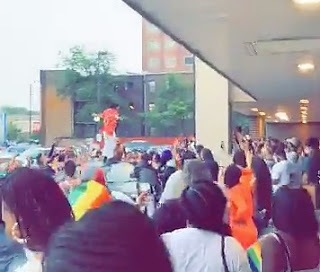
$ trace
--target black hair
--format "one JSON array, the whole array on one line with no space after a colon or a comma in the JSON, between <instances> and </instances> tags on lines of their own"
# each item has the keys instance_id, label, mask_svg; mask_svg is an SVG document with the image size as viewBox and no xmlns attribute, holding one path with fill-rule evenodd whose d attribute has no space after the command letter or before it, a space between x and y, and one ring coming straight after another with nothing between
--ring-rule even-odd
<instances>
[{"instance_id":1,"label":"black hair","mask_svg":"<svg viewBox=\"0 0 320 272\"><path fill-rule=\"evenodd\" d=\"M180 149L182 150L178 150L180 158L181 158L181 167L183 167L186 161L189 160L195 159L197 158L195 153L189 150Z\"/></svg>"},{"instance_id":2,"label":"black hair","mask_svg":"<svg viewBox=\"0 0 320 272\"><path fill-rule=\"evenodd\" d=\"M165 233L172 232L172 231L186 227L186 218L184 213L180 205L180 201L177 199L172 199L174 200L169 200L164 203L157 209L156 210L153 216L153 221L157 230L158 234L161 235Z\"/></svg>"},{"instance_id":3,"label":"black hair","mask_svg":"<svg viewBox=\"0 0 320 272\"><path fill-rule=\"evenodd\" d=\"M229 166L226 169L224 176L224 184L227 186L225 187L231 188L239 184L242 173L240 168L237 165L233 164Z\"/></svg>"},{"instance_id":4,"label":"black hair","mask_svg":"<svg viewBox=\"0 0 320 272\"><path fill-rule=\"evenodd\" d=\"M65 172L67 176L72 178L73 177L74 177L76 169L77 168L76 163L72 160L68 160L65 164Z\"/></svg>"},{"instance_id":5,"label":"black hair","mask_svg":"<svg viewBox=\"0 0 320 272\"><path fill-rule=\"evenodd\" d=\"M20 231L22 238L26 239L28 248L37 251L44 251L51 235L64 223L73 219L73 215L72 210L68 201L61 190L52 177L44 173L40 170L22 167L17 169L8 176L6 181L2 187L2 198L6 208L15 215Z\"/></svg>"},{"instance_id":6,"label":"black hair","mask_svg":"<svg viewBox=\"0 0 320 272\"><path fill-rule=\"evenodd\" d=\"M202 151L202 157L204 161L209 169L211 173L213 180L216 181L218 180L219 168L219 166L217 162L216 162L210 149L204 148Z\"/></svg>"},{"instance_id":7,"label":"black hair","mask_svg":"<svg viewBox=\"0 0 320 272\"><path fill-rule=\"evenodd\" d=\"M244 168L246 168L247 167L246 156L244 151L243 150L239 150L235 152L233 159L234 164L238 165Z\"/></svg>"},{"instance_id":8,"label":"black hair","mask_svg":"<svg viewBox=\"0 0 320 272\"><path fill-rule=\"evenodd\" d=\"M198 182L189 187L185 189L181 197L181 206L184 210L186 217L188 221L193 227L201 229L218 233L222 235L230 235L229 228L223 221L227 200L222 191L217 184L210 181L205 181L201 182Z\"/></svg>"},{"instance_id":9,"label":"black hair","mask_svg":"<svg viewBox=\"0 0 320 272\"><path fill-rule=\"evenodd\" d=\"M66 158L66 155L65 154L61 154L59 155L58 156L58 162L64 162Z\"/></svg>"},{"instance_id":10,"label":"black hair","mask_svg":"<svg viewBox=\"0 0 320 272\"><path fill-rule=\"evenodd\" d=\"M206 148L203 148L202 151L202 157L204 161L214 161L214 158L212 153L210 149Z\"/></svg>"},{"instance_id":11,"label":"black hair","mask_svg":"<svg viewBox=\"0 0 320 272\"><path fill-rule=\"evenodd\" d=\"M156 153L155 152L152 156L153 159L158 163L162 162L161 161L161 157L160 154Z\"/></svg>"},{"instance_id":12,"label":"black hair","mask_svg":"<svg viewBox=\"0 0 320 272\"><path fill-rule=\"evenodd\" d=\"M314 137L309 137L311 138L308 138L306 142L306 146L307 146L313 149L319 149L319 139Z\"/></svg>"},{"instance_id":13,"label":"black hair","mask_svg":"<svg viewBox=\"0 0 320 272\"><path fill-rule=\"evenodd\" d=\"M119 107L119 104L116 103L112 103L110 106L110 108L115 109Z\"/></svg>"},{"instance_id":14,"label":"black hair","mask_svg":"<svg viewBox=\"0 0 320 272\"><path fill-rule=\"evenodd\" d=\"M316 238L318 234L319 226L316 217L313 204L310 196L308 192L304 189L292 189L286 186L283 186L277 190L274 196L272 209L273 213L273 220L274 224L277 229L289 234L296 238Z\"/></svg>"},{"instance_id":15,"label":"black hair","mask_svg":"<svg viewBox=\"0 0 320 272\"><path fill-rule=\"evenodd\" d=\"M200 144L198 144L198 146L197 144L195 148L197 153L199 156L200 154L204 148L204 146Z\"/></svg>"},{"instance_id":16,"label":"black hair","mask_svg":"<svg viewBox=\"0 0 320 272\"><path fill-rule=\"evenodd\" d=\"M282 146L280 146L275 150L274 154L279 157L285 159L287 159L286 155L285 150Z\"/></svg>"},{"instance_id":17,"label":"black hair","mask_svg":"<svg viewBox=\"0 0 320 272\"><path fill-rule=\"evenodd\" d=\"M120 271L123 272L172 272L171 264L163 242L159 237L150 219L148 218L132 205L119 201L113 201L103 206L88 213L79 221L65 226L58 232L54 236L50 244L47 254L45 272L60 272L64 271L93 272Z\"/></svg>"},{"instance_id":18,"label":"black hair","mask_svg":"<svg viewBox=\"0 0 320 272\"><path fill-rule=\"evenodd\" d=\"M41 159L43 155L44 154L40 153L36 156L36 163L40 166L41 166L43 165L43 161L42 163Z\"/></svg>"},{"instance_id":19,"label":"black hair","mask_svg":"<svg viewBox=\"0 0 320 272\"><path fill-rule=\"evenodd\" d=\"M149 162L152 158L148 153L144 152L143 154L142 152L141 159L141 160L145 162Z\"/></svg>"}]
</instances>

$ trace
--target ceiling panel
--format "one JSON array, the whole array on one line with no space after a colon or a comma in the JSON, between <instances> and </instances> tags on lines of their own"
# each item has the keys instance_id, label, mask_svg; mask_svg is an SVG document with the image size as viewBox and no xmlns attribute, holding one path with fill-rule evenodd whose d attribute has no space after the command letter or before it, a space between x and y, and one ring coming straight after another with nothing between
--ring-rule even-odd
<instances>
[{"instance_id":1,"label":"ceiling panel","mask_svg":"<svg viewBox=\"0 0 320 272\"><path fill-rule=\"evenodd\" d=\"M320 121L320 90L320 27L320 9L316 8L304 9L298 8L289 0L272 0L264 1L244 0L240 1L228 0L123 0L149 20L157 25L171 36L214 68L223 75L230 79L233 84L251 94L258 99L258 104L270 108L284 107L295 122L299 120L299 110L296 106L302 98L310 98L310 121ZM315 71L310 74L300 74L297 69L298 64L310 60L315 64ZM252 44L257 54L248 53L248 44Z\"/></svg>"}]
</instances>

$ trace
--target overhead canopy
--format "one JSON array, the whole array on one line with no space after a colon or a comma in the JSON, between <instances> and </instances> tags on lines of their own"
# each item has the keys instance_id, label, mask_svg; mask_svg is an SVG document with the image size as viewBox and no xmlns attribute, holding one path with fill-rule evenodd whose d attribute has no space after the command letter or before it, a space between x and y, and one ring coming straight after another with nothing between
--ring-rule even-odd
<instances>
[{"instance_id":1,"label":"overhead canopy","mask_svg":"<svg viewBox=\"0 0 320 272\"><path fill-rule=\"evenodd\" d=\"M300 121L299 99L310 99L308 121L320 121L320 63L319 59L320 51L320 9L315 6L296 6L292 0L276 0L260 1L244 0L240 1L230 0L122 0L147 19L156 25L227 78L234 84L257 99L257 103L236 105L243 111L250 112L250 108L254 106L272 116L278 111L284 111L288 113L291 121ZM311 63L315 65L315 70L304 73L299 72L298 65L304 63Z\"/></svg>"}]
</instances>

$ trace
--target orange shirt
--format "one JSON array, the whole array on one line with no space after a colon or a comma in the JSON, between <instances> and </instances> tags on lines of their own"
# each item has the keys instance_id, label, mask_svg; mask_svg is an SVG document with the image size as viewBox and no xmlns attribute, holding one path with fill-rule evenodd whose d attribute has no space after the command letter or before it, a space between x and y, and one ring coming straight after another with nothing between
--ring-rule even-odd
<instances>
[{"instance_id":1,"label":"orange shirt","mask_svg":"<svg viewBox=\"0 0 320 272\"><path fill-rule=\"evenodd\" d=\"M103 131L109 136L113 136L115 132L118 122L119 118L119 114L117 110L112 108L111 108L104 110L104 112L102 114L103 122L104 120Z\"/></svg>"},{"instance_id":2,"label":"orange shirt","mask_svg":"<svg viewBox=\"0 0 320 272\"><path fill-rule=\"evenodd\" d=\"M254 205L251 182L252 182L253 174L251 169L243 169L239 184L233 187L229 191L229 201L230 209L229 213L230 219L230 225L232 232L232 236L240 242L242 246L246 249L256 242L258 235L256 227L253 220L254 210Z\"/></svg>"}]
</instances>

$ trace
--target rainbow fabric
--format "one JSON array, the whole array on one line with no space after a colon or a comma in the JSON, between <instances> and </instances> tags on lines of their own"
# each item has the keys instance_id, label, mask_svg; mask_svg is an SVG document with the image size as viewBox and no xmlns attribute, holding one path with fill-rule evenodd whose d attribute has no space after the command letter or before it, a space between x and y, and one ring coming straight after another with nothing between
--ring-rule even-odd
<instances>
[{"instance_id":1,"label":"rainbow fabric","mask_svg":"<svg viewBox=\"0 0 320 272\"><path fill-rule=\"evenodd\" d=\"M262 272L262 262L261 247L261 243L258 241L247 250L247 253L249 262L252 272Z\"/></svg>"},{"instance_id":2,"label":"rainbow fabric","mask_svg":"<svg viewBox=\"0 0 320 272\"><path fill-rule=\"evenodd\" d=\"M79 220L88 210L99 208L103 204L110 201L111 197L106 187L99 183L92 180L87 182L83 183L75 188L69 195L68 199L71 205L75 216L75 220Z\"/></svg>"}]
</instances>

